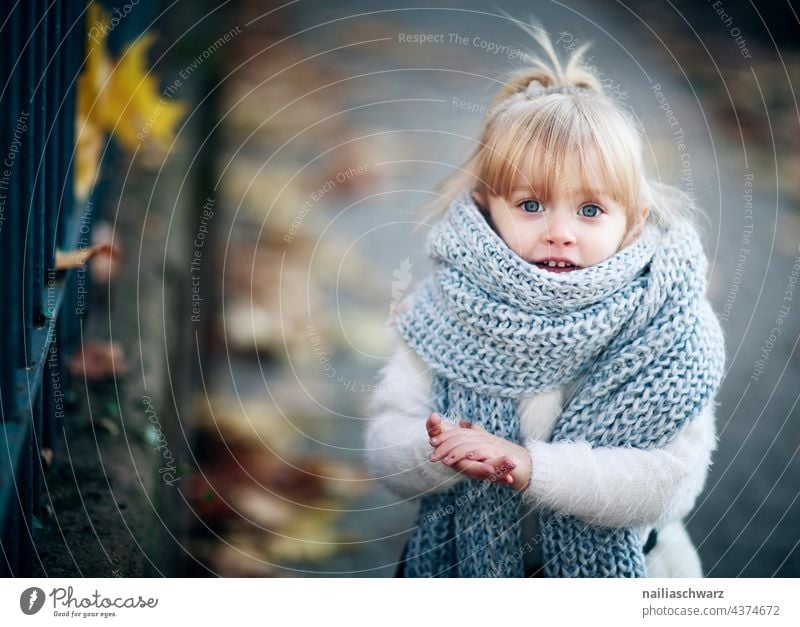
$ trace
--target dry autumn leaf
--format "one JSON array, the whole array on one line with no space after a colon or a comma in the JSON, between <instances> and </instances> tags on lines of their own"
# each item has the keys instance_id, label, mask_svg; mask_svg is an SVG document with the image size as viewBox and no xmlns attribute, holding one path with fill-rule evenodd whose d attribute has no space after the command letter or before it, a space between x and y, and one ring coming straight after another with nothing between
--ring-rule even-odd
<instances>
[{"instance_id":1,"label":"dry autumn leaf","mask_svg":"<svg viewBox=\"0 0 800 627\"><path fill-rule=\"evenodd\" d=\"M339 550L338 542L340 538L334 527L334 523L339 516L339 512L329 511L304 511L293 519L290 532L286 536L273 538L268 544L267 553L270 558L278 563L285 562L321 562L329 558Z\"/></svg>"},{"instance_id":2,"label":"dry autumn leaf","mask_svg":"<svg viewBox=\"0 0 800 627\"><path fill-rule=\"evenodd\" d=\"M74 183L76 199L85 200L94 185L99 169L100 156L106 137L103 131L94 123L90 121L80 113L76 117L75 129L76 135Z\"/></svg>"},{"instance_id":3,"label":"dry autumn leaf","mask_svg":"<svg viewBox=\"0 0 800 627\"><path fill-rule=\"evenodd\" d=\"M283 500L263 489L253 486L245 486L234 489L231 495L231 504L236 511L254 523L266 528L275 529L285 529L291 524L293 507L287 501Z\"/></svg>"},{"instance_id":4,"label":"dry autumn leaf","mask_svg":"<svg viewBox=\"0 0 800 627\"><path fill-rule=\"evenodd\" d=\"M235 544L230 541L220 544L206 543L198 550L199 554L207 559L211 567L219 575L225 577L283 577L288 576L272 565L264 561L260 556L261 549L250 539L244 544L239 543Z\"/></svg>"},{"instance_id":5,"label":"dry autumn leaf","mask_svg":"<svg viewBox=\"0 0 800 627\"><path fill-rule=\"evenodd\" d=\"M103 342L95 340L87 340L70 360L68 366L69 373L75 378L84 378L88 381L101 381L116 376L127 374L127 366L121 346L116 342Z\"/></svg>"},{"instance_id":6,"label":"dry autumn leaf","mask_svg":"<svg viewBox=\"0 0 800 627\"><path fill-rule=\"evenodd\" d=\"M174 128L187 110L186 105L162 95L157 77L150 70L147 60L147 53L154 40L153 33L145 33L124 49L119 59L113 59L107 49L103 38L88 37L85 67L78 80L76 122L76 153L75 185L78 198L86 198L94 185L99 167L100 152L106 135L112 133L122 147L131 153L141 148L144 156L155 153L163 156L170 150L175 134ZM109 15L94 1L87 9L87 24L93 27L100 25L103 32L109 29Z\"/></svg>"}]
</instances>

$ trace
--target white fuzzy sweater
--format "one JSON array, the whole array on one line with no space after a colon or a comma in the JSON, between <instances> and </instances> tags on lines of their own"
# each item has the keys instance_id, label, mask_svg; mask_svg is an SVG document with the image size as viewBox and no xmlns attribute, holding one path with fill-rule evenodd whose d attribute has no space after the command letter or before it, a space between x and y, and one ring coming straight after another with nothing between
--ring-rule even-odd
<instances>
[{"instance_id":1,"label":"white fuzzy sweater","mask_svg":"<svg viewBox=\"0 0 800 627\"><path fill-rule=\"evenodd\" d=\"M716 448L716 439L713 402L694 420L685 425L674 439L663 448L648 450L617 447L593 448L582 442L548 442L569 388L564 387L521 399L518 405L524 444L531 456L532 474L530 484L522 494L523 502L534 508L544 506L573 515L593 525L636 528L644 544L652 527L658 530L658 543L646 557L648 577L703 577L697 553L681 521L691 510L705 483L712 453ZM457 481L472 480L438 462L429 461L431 449L424 424L431 412L431 375L426 364L394 333L395 352L381 371L376 391L372 396L365 437L366 461L371 473L401 498L412 499L448 489ZM524 517L523 543L529 540L539 527L536 514Z\"/></svg>"}]
</instances>

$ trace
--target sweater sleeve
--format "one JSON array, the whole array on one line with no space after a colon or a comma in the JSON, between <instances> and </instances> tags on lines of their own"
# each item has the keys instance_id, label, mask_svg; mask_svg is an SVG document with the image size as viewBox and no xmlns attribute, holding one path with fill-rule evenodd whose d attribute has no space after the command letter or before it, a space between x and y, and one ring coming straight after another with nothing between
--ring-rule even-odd
<instances>
[{"instance_id":1,"label":"sweater sleeve","mask_svg":"<svg viewBox=\"0 0 800 627\"><path fill-rule=\"evenodd\" d=\"M370 400L369 415L365 429L365 461L371 475L382 482L389 490L406 499L420 498L426 495L448 489L467 477L439 463L431 462L429 456L433 450L428 440L425 425L427 418L433 410L431 406L431 376L424 363L394 332L395 351L378 376L377 389Z\"/></svg>"},{"instance_id":2,"label":"sweater sleeve","mask_svg":"<svg viewBox=\"0 0 800 627\"><path fill-rule=\"evenodd\" d=\"M523 492L523 501L535 506L542 506L573 515L592 525L612 527L623 527L645 525L659 526L687 515L704 487L713 452L717 443L714 418L714 405L713 401L693 420L683 426L678 434L665 447L647 450L619 447L592 447L584 442L559 442L549 443L529 437L524 443L531 456L532 474L530 484Z\"/></svg>"}]
</instances>

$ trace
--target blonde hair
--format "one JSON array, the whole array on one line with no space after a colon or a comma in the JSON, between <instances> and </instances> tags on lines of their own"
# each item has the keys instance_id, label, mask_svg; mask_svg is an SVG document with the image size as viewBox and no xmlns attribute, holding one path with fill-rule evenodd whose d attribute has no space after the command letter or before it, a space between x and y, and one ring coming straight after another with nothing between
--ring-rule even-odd
<instances>
[{"instance_id":1,"label":"blonde hair","mask_svg":"<svg viewBox=\"0 0 800 627\"><path fill-rule=\"evenodd\" d=\"M626 209L630 223L638 220L642 209L647 208L647 220L667 227L680 220L693 221L694 206L690 198L677 188L650 180L645 171L641 133L634 117L615 100L605 94L600 80L581 60L590 44L584 44L572 52L565 66L561 64L549 37L541 27L524 24L523 28L545 52L548 61L532 56L528 67L510 72L488 108L478 145L466 163L437 186L435 199L424 206L438 216L465 190L473 190L483 195L508 196L518 176L529 185L533 180L533 173L521 171L528 156L537 155L535 162L544 174L541 191L546 193L563 175L572 159L578 156L584 189L597 189L599 179L604 190Z\"/></svg>"}]
</instances>

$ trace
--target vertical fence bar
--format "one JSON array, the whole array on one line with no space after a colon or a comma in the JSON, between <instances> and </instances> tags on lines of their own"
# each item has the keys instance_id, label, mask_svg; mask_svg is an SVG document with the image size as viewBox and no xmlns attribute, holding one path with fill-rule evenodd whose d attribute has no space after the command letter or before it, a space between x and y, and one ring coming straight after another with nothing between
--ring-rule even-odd
<instances>
[{"instance_id":1,"label":"vertical fence bar","mask_svg":"<svg viewBox=\"0 0 800 627\"><path fill-rule=\"evenodd\" d=\"M47 273L46 280L49 292L54 279L56 236L56 228L59 212L59 175L61 174L59 164L60 157L66 147L62 145L61 128L66 120L63 113L63 86L61 78L63 52L67 47L62 40L61 0L57 0L47 11L46 20L48 24L48 52L46 56L47 70L46 80L47 120L47 141L45 167L45 201L46 205L45 218L45 269ZM54 306L48 301L48 307ZM53 314L48 311L48 318Z\"/></svg>"},{"instance_id":2,"label":"vertical fence bar","mask_svg":"<svg viewBox=\"0 0 800 627\"><path fill-rule=\"evenodd\" d=\"M10 261L8 269L8 300L9 304L11 345L8 355L8 364L11 370L10 377L11 383L9 403L13 414L16 404L16 366L20 365L23 349L22 336L24 329L22 314L23 301L22 282L22 255L24 231L24 223L21 178L24 174L24 165L18 152L10 168L9 205L7 239ZM12 12L10 29L8 35L12 50L13 68L8 87L8 96L10 107L10 123L11 132L8 138L8 151L10 149L19 116L23 113L23 100L22 96L23 82L22 37L21 33L24 21L22 10L18 4Z\"/></svg>"},{"instance_id":3,"label":"vertical fence bar","mask_svg":"<svg viewBox=\"0 0 800 627\"><path fill-rule=\"evenodd\" d=\"M33 195L30 201L33 218L33 245L26 256L32 260L32 308L30 312L34 329L43 325L43 302L45 279L46 166L46 152L47 88L46 73L48 49L48 23L46 17L46 0L32 0L33 25L28 44L32 51L34 60L32 120L34 127L28 138L32 156ZM36 468L39 462L38 435L41 431L44 385L31 385L31 379L36 375L28 377L28 406L23 410L22 421L29 423L29 429L25 430L19 463L18 490L21 519L17 576L27 576L31 573L34 552L33 535L33 507L35 487ZM44 367L42 361L42 343L30 342L35 353L31 363L37 370Z\"/></svg>"},{"instance_id":4,"label":"vertical fence bar","mask_svg":"<svg viewBox=\"0 0 800 627\"><path fill-rule=\"evenodd\" d=\"M5 541L2 540L8 532L6 528L11 521L5 521L5 524L0 520L0 577L6 578L11 576L9 556L6 551L5 546Z\"/></svg>"},{"instance_id":5,"label":"vertical fence bar","mask_svg":"<svg viewBox=\"0 0 800 627\"><path fill-rule=\"evenodd\" d=\"M21 281L23 285L22 322L24 326L23 341L23 353L20 357L20 366L27 367L33 358L32 350L33 306L33 292L34 288L32 255L29 253L34 245L34 236L35 222L32 209L34 160L34 156L29 139L22 142L20 153L21 202L24 213L22 271ZM29 113L26 137L35 136L37 114L33 96L34 77L36 56L32 39L35 23L34 7L29 3L20 3L20 10L22 14L21 88L22 104Z\"/></svg>"},{"instance_id":6,"label":"vertical fence bar","mask_svg":"<svg viewBox=\"0 0 800 627\"><path fill-rule=\"evenodd\" d=\"M58 112L53 121L54 127L51 132L51 139L50 188L48 195L53 200L51 222L52 226L48 248L53 255L50 261L54 269L54 253L64 240L63 227L71 213L72 207L64 202L64 191L66 187L72 188L67 179L67 164L72 155L71 135L67 130L74 128L74 113L70 114L68 87L70 78L68 74L69 60L72 50L69 28L69 9L67 0L58 0L51 9L53 16L53 53L50 63L53 68L52 81L56 96L50 101ZM55 335L54 358L48 357L46 372L53 391L46 396L45 421L42 434L41 447L53 451L56 443L56 423L63 414L55 396L63 383L61 368L61 352L59 348L63 339L59 331L58 320L53 320ZM65 314L63 308L61 315Z\"/></svg>"},{"instance_id":7,"label":"vertical fence bar","mask_svg":"<svg viewBox=\"0 0 800 627\"><path fill-rule=\"evenodd\" d=\"M56 335L56 340L51 346L48 352L47 362L45 366L45 381L47 385L44 398L44 414L47 418L43 424L41 442L41 447L54 451L57 440L57 428L59 421L63 421L64 416L63 399L64 373L61 361L60 339Z\"/></svg>"},{"instance_id":8,"label":"vertical fence bar","mask_svg":"<svg viewBox=\"0 0 800 627\"><path fill-rule=\"evenodd\" d=\"M56 27L58 20L53 18L52 9L47 6L48 0L43 0L42 15L44 42L44 72L39 80L44 86L44 151L39 158L38 175L43 185L43 247L42 251L43 271L43 315L42 324L50 328L54 320L56 302L54 258L54 232L57 201L53 179L55 172L54 157L58 147L56 128L57 95L54 80L57 69L54 56L58 45ZM43 363L39 410L35 417L32 441L32 517L41 516L41 494L45 478L41 455L44 434L51 419L52 403L48 397L52 392L52 383L49 378L48 363ZM44 349L43 359L47 362L50 351L49 346ZM59 0L53 0L55 8Z\"/></svg>"},{"instance_id":9,"label":"vertical fence bar","mask_svg":"<svg viewBox=\"0 0 800 627\"><path fill-rule=\"evenodd\" d=\"M18 476L20 503L19 559L16 576L29 577L32 571L34 553L33 530L33 507L35 468L38 464L38 454L35 448L34 430L32 427L27 433L23 444ZM39 423L42 409L42 400L41 387L32 401L32 420Z\"/></svg>"},{"instance_id":10,"label":"vertical fence bar","mask_svg":"<svg viewBox=\"0 0 800 627\"><path fill-rule=\"evenodd\" d=\"M16 440L19 436L19 427L16 421L19 413L17 367L27 362L26 347L30 346L30 304L25 300L32 298L32 291L25 289L25 251L27 243L27 202L31 180L30 173L28 132L29 110L27 100L33 68L29 50L22 51L31 10L20 3L13 8L10 37L12 48L12 76L8 86L11 109L9 113L11 130L6 147L9 173L9 221L6 241L10 258L7 288L13 350L4 357L9 370L10 384L8 399L9 412L5 426L6 446L5 470L7 485L5 501L2 505L6 529L2 537L4 552L10 574L16 574L20 556L20 529L22 512L15 482L19 468Z\"/></svg>"},{"instance_id":11,"label":"vertical fence bar","mask_svg":"<svg viewBox=\"0 0 800 627\"><path fill-rule=\"evenodd\" d=\"M19 562L19 544L20 522L19 508L15 506L9 508L8 515L8 519L9 526L6 537L6 541L4 547L8 562L9 571L13 577L16 573L17 565Z\"/></svg>"},{"instance_id":12,"label":"vertical fence bar","mask_svg":"<svg viewBox=\"0 0 800 627\"><path fill-rule=\"evenodd\" d=\"M45 75L47 64L49 32L46 16L46 0L34 0L32 4L34 9L34 29L31 34L31 46L35 56L35 63L33 91L35 114L34 118L35 130L31 135L33 150L33 181L34 191L32 199L35 226L34 235L34 244L31 252L33 256L33 295L32 313L34 327L41 327L43 323L43 290L45 283L45 263L46 201L45 186L47 173L45 168L46 160L47 81Z\"/></svg>"},{"instance_id":13,"label":"vertical fence bar","mask_svg":"<svg viewBox=\"0 0 800 627\"><path fill-rule=\"evenodd\" d=\"M3 422L0 426L0 441L4 445L0 455L0 475L5 485L0 484L0 493L4 496L0 502L0 571L11 575L17 562L18 508L12 497L12 480L16 461L10 441L15 431L14 419L17 405L16 373L22 352L20 340L22 296L20 276L21 243L24 235L18 179L22 166L18 152L11 152L20 108L20 69L19 62L21 13L18 7L12 8L3 3L5 26L3 30L3 47L7 50L5 80L2 86L3 115L2 176L3 184L0 189L5 194L4 221L0 235L0 256L3 260L4 300L4 326L2 330L4 342L2 377L3 393Z\"/></svg>"},{"instance_id":14,"label":"vertical fence bar","mask_svg":"<svg viewBox=\"0 0 800 627\"><path fill-rule=\"evenodd\" d=\"M84 11L86 5L84 0L63 0L62 7L64 14L64 28L68 33L69 45L64 55L66 92L64 111L67 120L73 120L72 124L64 124L62 130L62 143L69 148L62 152L61 197L59 238L61 243L67 242L67 228L75 214L75 200L73 186L75 163L74 148L76 144L75 132L77 77L83 65L85 50L85 33L84 22L86 18ZM75 278L70 274L69 283L65 290L63 312L59 317L58 328L62 358L66 358L68 353L74 346L77 340L78 329L76 314Z\"/></svg>"},{"instance_id":15,"label":"vertical fence bar","mask_svg":"<svg viewBox=\"0 0 800 627\"><path fill-rule=\"evenodd\" d=\"M74 94L77 81L77 66L80 62L75 51L78 31L75 12L76 2L72 0L61 0L60 5L66 41L60 58L62 67L64 102L62 108L65 120L72 120L73 124L62 124L60 128L61 143L65 147L59 156L59 188L58 192L59 204L57 238L59 247L67 243L68 230L74 211L72 192L73 163L76 156L74 136L76 113ZM62 307L56 326L60 349L69 346L72 334L71 321L73 314L72 292L71 285L67 284L65 288ZM64 351L61 349L59 359L64 359Z\"/></svg>"},{"instance_id":16,"label":"vertical fence bar","mask_svg":"<svg viewBox=\"0 0 800 627\"><path fill-rule=\"evenodd\" d=\"M12 212L10 195L11 175L6 163L12 130L12 115L13 107L11 93L12 68L15 58L14 51L12 11L9 3L0 3L0 57L6 61L0 64L0 111L7 112L0 117L0 158L3 162L0 166L0 283L4 302L10 303L9 283L8 279L11 275L14 258L12 253L9 233L12 226ZM4 359L0 363L0 420L6 420L13 410L14 402L13 384L14 364ZM16 355L15 334L12 330L14 317L8 305L0 308L0 355Z\"/></svg>"},{"instance_id":17,"label":"vertical fence bar","mask_svg":"<svg viewBox=\"0 0 800 627\"><path fill-rule=\"evenodd\" d=\"M71 88L70 83L75 78L74 59L75 30L73 20L70 0L61 0L58 5L65 40L58 58L60 69L61 85L59 92L63 100L61 106L63 120L73 120L73 125L59 124L59 140L64 149L58 154L58 177L59 183L58 196L59 208L57 230L57 244L61 245L65 242L68 219L72 210L65 197L66 190L71 186L67 172L74 157L74 143L69 141L74 127L75 114L68 92Z\"/></svg>"}]
</instances>

